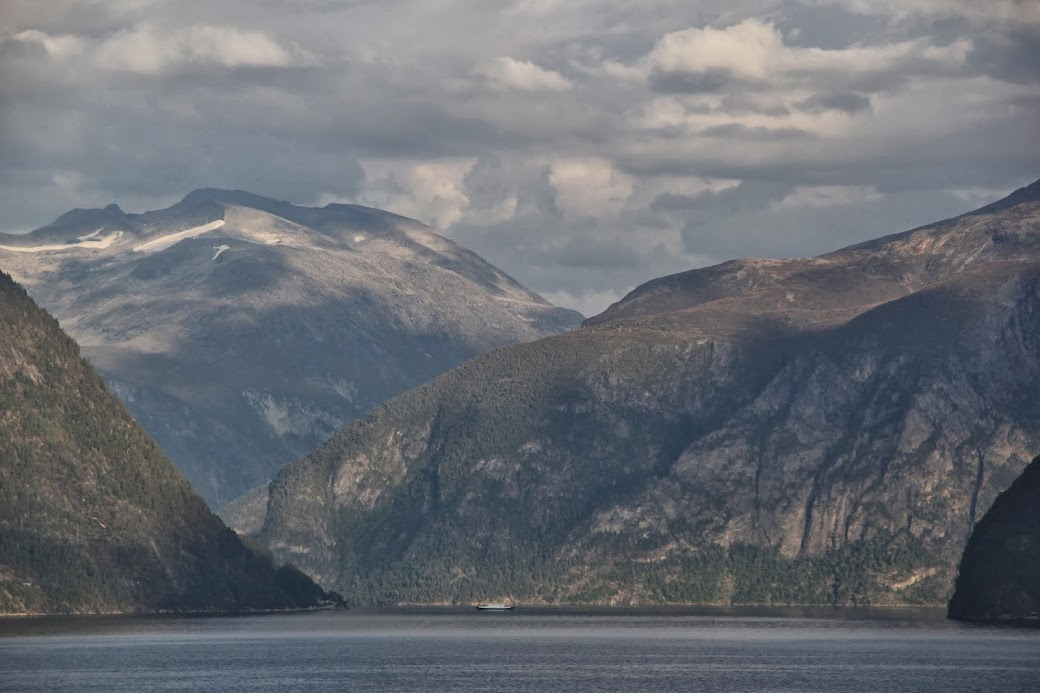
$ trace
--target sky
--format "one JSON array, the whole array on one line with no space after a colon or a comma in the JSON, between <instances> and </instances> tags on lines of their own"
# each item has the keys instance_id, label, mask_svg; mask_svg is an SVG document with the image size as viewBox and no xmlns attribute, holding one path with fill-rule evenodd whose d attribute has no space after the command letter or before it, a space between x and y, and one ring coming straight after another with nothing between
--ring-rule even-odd
<instances>
[{"instance_id":1,"label":"sky","mask_svg":"<svg viewBox=\"0 0 1040 693\"><path fill-rule=\"evenodd\" d=\"M805 257L969 211L1040 178L1040 2L1029 0L370 0L0 0L0 231L24 233L73 208L117 204L133 213L167 206L197 187L235 188L310 206L344 201L378 207L420 220L475 251L551 301L593 315L646 280L741 256Z\"/></svg>"}]
</instances>

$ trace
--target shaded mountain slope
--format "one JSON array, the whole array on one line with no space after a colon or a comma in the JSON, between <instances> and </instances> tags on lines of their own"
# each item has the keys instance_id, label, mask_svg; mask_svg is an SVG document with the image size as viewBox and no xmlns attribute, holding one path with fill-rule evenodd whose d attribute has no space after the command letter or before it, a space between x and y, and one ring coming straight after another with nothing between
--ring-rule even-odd
<instances>
[{"instance_id":1,"label":"shaded mountain slope","mask_svg":"<svg viewBox=\"0 0 1040 693\"><path fill-rule=\"evenodd\" d=\"M496 346L525 341L579 326L579 314L554 307L482 259L417 222L378 210L346 204L309 209L239 191L197 190L166 210L128 215L114 205L98 210L76 210L25 236L0 236L0 264L58 319L117 394L203 496L216 506L271 478L280 466L312 450L342 425L380 403Z\"/></svg>"},{"instance_id":2,"label":"shaded mountain slope","mask_svg":"<svg viewBox=\"0 0 1040 693\"><path fill-rule=\"evenodd\" d=\"M327 595L305 576L290 567L277 568L269 558L254 552L217 518L82 358L75 343L6 274L0 273L0 613L117 612L140 610L227 610L314 607Z\"/></svg>"},{"instance_id":3,"label":"shaded mountain slope","mask_svg":"<svg viewBox=\"0 0 1040 693\"><path fill-rule=\"evenodd\" d=\"M942 603L949 597L954 568L973 523L1022 468L1040 441L1037 394L1040 383L1040 204L1026 201L812 259L738 261L649 283L579 331L491 352L375 410L278 476L267 491L250 499L259 533L279 556L291 559L320 580L371 602L467 600L509 596L527 601L635 602Z\"/></svg>"},{"instance_id":4,"label":"shaded mountain slope","mask_svg":"<svg viewBox=\"0 0 1040 693\"><path fill-rule=\"evenodd\" d=\"M993 505L975 527L961 560L954 594L949 605L950 618L970 620L1040 620L1040 457L1036 457L1018 479L994 501Z\"/></svg>"}]
</instances>

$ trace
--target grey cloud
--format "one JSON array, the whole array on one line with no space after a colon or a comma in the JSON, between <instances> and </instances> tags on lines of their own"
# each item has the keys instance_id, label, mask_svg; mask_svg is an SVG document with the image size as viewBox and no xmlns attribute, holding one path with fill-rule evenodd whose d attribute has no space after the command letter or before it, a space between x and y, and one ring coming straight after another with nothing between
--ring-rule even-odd
<instances>
[{"instance_id":1,"label":"grey cloud","mask_svg":"<svg viewBox=\"0 0 1040 693\"><path fill-rule=\"evenodd\" d=\"M17 39L10 37L0 37L0 65L9 65L15 61L24 61L30 63L38 63L47 60L48 55L45 47L37 42Z\"/></svg>"},{"instance_id":2,"label":"grey cloud","mask_svg":"<svg viewBox=\"0 0 1040 693\"><path fill-rule=\"evenodd\" d=\"M713 126L701 129L698 134L706 137L719 138L739 138L745 140L778 140L801 139L815 139L816 135L810 131L794 128L769 128L761 126L750 127L739 123L733 123L724 125Z\"/></svg>"},{"instance_id":3,"label":"grey cloud","mask_svg":"<svg viewBox=\"0 0 1040 693\"><path fill-rule=\"evenodd\" d=\"M560 246L558 235L544 225L534 222L513 221L485 226L478 230L464 225L453 232L454 237L485 257L497 257L499 266L507 267L510 275L528 286L537 287L539 292L550 294L564 292L579 296L585 293L624 293L627 289L661 275L682 271L703 263L703 258L674 252L655 246L646 247L641 243L623 243L624 231L614 228L583 228L580 235ZM586 308L588 314L602 310L605 304L593 309ZM590 243L591 253L585 251L585 243ZM532 243L540 237L543 243ZM640 241L636 233L633 241Z\"/></svg>"},{"instance_id":4,"label":"grey cloud","mask_svg":"<svg viewBox=\"0 0 1040 693\"><path fill-rule=\"evenodd\" d=\"M809 207L778 209L773 205L735 210L721 217L692 213L683 228L682 237L687 251L725 258L744 256L791 257L823 254L860 241L916 227L970 210L973 205L947 194L935 195L927 191L903 191L875 199L853 201L845 204L826 207Z\"/></svg>"},{"instance_id":5,"label":"grey cloud","mask_svg":"<svg viewBox=\"0 0 1040 693\"><path fill-rule=\"evenodd\" d=\"M598 268L611 270L621 268L633 268L639 265L637 254L633 248L619 240L606 241L590 235L572 237L561 247L555 250L556 259L559 264L565 267Z\"/></svg>"},{"instance_id":6,"label":"grey cloud","mask_svg":"<svg viewBox=\"0 0 1040 693\"><path fill-rule=\"evenodd\" d=\"M869 96L849 91L839 91L817 94L796 104L801 109L812 111L837 110L853 115L871 110L871 100Z\"/></svg>"},{"instance_id":7,"label":"grey cloud","mask_svg":"<svg viewBox=\"0 0 1040 693\"><path fill-rule=\"evenodd\" d=\"M1040 29L1032 27L1016 27L1005 32L997 33L985 32L975 39L973 52L969 55L969 64L973 71L1006 81L1024 84L1040 84Z\"/></svg>"},{"instance_id":8,"label":"grey cloud","mask_svg":"<svg viewBox=\"0 0 1040 693\"><path fill-rule=\"evenodd\" d=\"M796 186L785 182L766 179L746 179L736 187L714 192L709 192L695 199L698 203L692 208L711 215L736 215L742 212L761 210L781 200L794 191Z\"/></svg>"},{"instance_id":9,"label":"grey cloud","mask_svg":"<svg viewBox=\"0 0 1040 693\"><path fill-rule=\"evenodd\" d=\"M649 80L652 89L659 92L676 93L707 93L720 92L741 82L731 71L722 69L709 69L696 71L680 72L655 69L651 71Z\"/></svg>"},{"instance_id":10,"label":"grey cloud","mask_svg":"<svg viewBox=\"0 0 1040 693\"><path fill-rule=\"evenodd\" d=\"M731 93L723 96L720 101L721 108L725 112L732 115L758 114L770 116L782 116L790 114L790 110L784 102L777 100L767 101L748 94L736 93Z\"/></svg>"},{"instance_id":11,"label":"grey cloud","mask_svg":"<svg viewBox=\"0 0 1040 693\"><path fill-rule=\"evenodd\" d=\"M283 67L225 66L186 60L174 71L149 76L95 68L88 59L56 61L37 43L0 38L0 230L43 225L71 207L118 202L131 211L167 204L195 187L241 188L306 205L327 194L342 199L362 198L373 184L360 164L404 167L447 160L476 161L461 181L432 181L459 186L469 206L446 232L536 290L557 295L608 297L651 278L731 256L812 254L966 210L971 190L1011 190L1040 176L1040 104L1029 87L1040 79L1035 29L984 18L914 15L902 20L795 0L648 1L637 9L622 1L488 4L474 0L357 0L104 2L10 0L7 27L79 36L92 43L147 22L162 32L203 25L261 32L300 58ZM839 49L919 40L935 47L969 39L974 47L963 63L907 60L850 75L834 70L808 70L776 83L738 79L726 71L652 72L647 80L607 69L607 61L636 68L663 35L693 27L728 27L749 17L777 23L788 46ZM632 195L600 218L576 221L562 212L549 170L560 159L603 159L631 183ZM574 85L568 92L532 95L480 89L471 78L475 67L500 57L527 60L565 75ZM813 185L872 189L872 195L812 208L780 202ZM412 195L407 176L391 172L379 180L397 196ZM741 181L722 193L698 192L701 180Z\"/></svg>"},{"instance_id":12,"label":"grey cloud","mask_svg":"<svg viewBox=\"0 0 1040 693\"><path fill-rule=\"evenodd\" d=\"M840 6L806 2L784 3L783 10L776 18L777 24L792 45L803 47L814 47L832 50L846 48L855 44L877 44L886 40L901 39L921 34L920 32L908 31L906 22L893 23L890 18L882 15L862 15Z\"/></svg>"}]
</instances>

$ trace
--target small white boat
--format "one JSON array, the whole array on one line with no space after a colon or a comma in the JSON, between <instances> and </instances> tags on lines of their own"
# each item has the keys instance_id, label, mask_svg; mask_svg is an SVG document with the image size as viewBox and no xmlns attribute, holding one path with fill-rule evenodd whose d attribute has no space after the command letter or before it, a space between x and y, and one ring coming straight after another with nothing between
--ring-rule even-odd
<instances>
[{"instance_id":1,"label":"small white boat","mask_svg":"<svg viewBox=\"0 0 1040 693\"><path fill-rule=\"evenodd\" d=\"M479 604L475 607L479 610L490 611L506 611L515 609L513 605L508 605L496 602L491 602L493 603Z\"/></svg>"}]
</instances>

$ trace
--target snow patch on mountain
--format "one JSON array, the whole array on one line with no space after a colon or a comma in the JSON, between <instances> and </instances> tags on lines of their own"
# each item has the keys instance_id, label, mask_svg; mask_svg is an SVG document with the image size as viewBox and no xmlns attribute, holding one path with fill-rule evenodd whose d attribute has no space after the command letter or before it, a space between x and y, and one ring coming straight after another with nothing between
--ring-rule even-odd
<instances>
[{"instance_id":1,"label":"snow patch on mountain","mask_svg":"<svg viewBox=\"0 0 1040 693\"><path fill-rule=\"evenodd\" d=\"M122 231L118 231L98 240L97 236L102 229L98 230L84 236L78 237L78 243L55 244L36 246L14 246L0 245L0 250L5 250L23 253L32 253L44 251L58 251L78 249L105 249L123 235Z\"/></svg>"},{"instance_id":2,"label":"snow patch on mountain","mask_svg":"<svg viewBox=\"0 0 1040 693\"><path fill-rule=\"evenodd\" d=\"M133 247L133 252L157 252L168 248L183 240L195 237L224 226L225 222L222 218L218 220L182 231L162 236Z\"/></svg>"}]
</instances>

